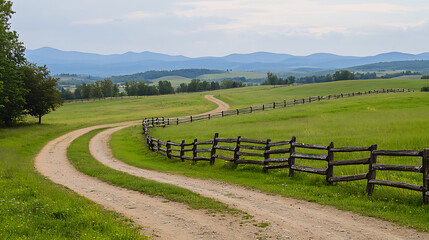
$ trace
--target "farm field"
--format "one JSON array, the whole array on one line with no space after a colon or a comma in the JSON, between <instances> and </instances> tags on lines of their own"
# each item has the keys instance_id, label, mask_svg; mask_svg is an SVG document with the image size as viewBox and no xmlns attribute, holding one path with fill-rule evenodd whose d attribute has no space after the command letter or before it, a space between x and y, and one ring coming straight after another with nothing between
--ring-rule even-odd
<instances>
[{"instance_id":1,"label":"farm field","mask_svg":"<svg viewBox=\"0 0 429 240\"><path fill-rule=\"evenodd\" d=\"M138 229L128 227L130 219L122 219L118 214L108 211L86 199L70 191L47 180L35 171L33 159L36 155L47 142L70 131L80 128L99 124L134 120L138 120L149 114L166 114L171 116L184 115L191 113L197 114L215 108L216 104L205 101L203 94L188 94L111 100L66 104L54 112L43 117L42 125L37 125L35 120L29 119L29 124L14 128L0 129L0 239L16 239L25 236L29 238L55 239L80 238L101 238L136 239L141 238Z\"/></svg>"},{"instance_id":2,"label":"farm field","mask_svg":"<svg viewBox=\"0 0 429 240\"><path fill-rule=\"evenodd\" d=\"M215 108L215 104L206 101L202 96L208 93L196 93L194 94L184 94L111 100L66 104L54 112L43 117L41 126L30 124L36 122L30 119L27 125L11 129L0 129L0 196L4 201L0 203L0 238L17 238L21 236L64 239L72 236L96 236L100 238L107 238L117 233L121 239L137 239L139 230L128 227L129 219L117 222L118 215L107 211L69 190L51 183L34 171L33 158L48 141L72 130L100 124L143 119L144 117L159 116L170 117L201 113ZM419 89L425 82L412 80L381 83L377 81L365 86L352 86L357 83L338 82L339 90L331 86L307 85L307 90L303 86L274 88L265 87L215 91L211 93L232 100L228 102L236 107L242 104L234 100L234 95L249 102L241 105L246 106L272 101L270 99L289 98L289 93L294 92L294 97L305 97L309 94L317 93L321 89L326 92L335 93L354 91L354 87L364 90L381 88L400 87ZM210 178L205 172L219 172L213 168L196 165L166 164L165 159L150 152L141 145L141 127L136 127L125 130L119 134L119 141L113 139L113 146L122 146L127 155L144 154L139 156L151 160L144 163L148 168L168 171L181 172L203 178ZM415 208L409 210L417 215L407 225L424 230L428 228L420 223L428 219L420 212L429 210L420 206L420 199L411 193L407 201ZM260 174L261 182L266 177L274 179L272 174L261 175L259 169L239 171L246 175ZM219 165L220 175L232 171L237 172L232 166ZM354 197L358 189L364 192L361 186L350 190L350 195ZM261 99L253 99L251 90L255 91ZM317 178L307 180L324 186ZM205 133L198 127L198 137L203 137ZM238 176L239 180L231 182L246 182L246 178ZM313 202L317 197L302 197ZM330 191L321 189L320 195L324 194ZM375 208L384 206L382 200ZM195 173L188 172L189 168L195 169ZM123 134L131 131L127 138ZM397 200L403 200L401 193ZM302 192L306 189L302 183ZM174 130L167 127L166 131ZM390 208L398 207L394 204ZM225 120L230 121L235 117ZM301 136L297 135L300 141ZM157 162L150 162L157 159Z\"/></svg>"},{"instance_id":3,"label":"farm field","mask_svg":"<svg viewBox=\"0 0 429 240\"><path fill-rule=\"evenodd\" d=\"M239 136L256 139L271 139L275 141L286 140L296 135L298 142L327 145L333 140L336 147L351 146L369 146L376 143L379 149L394 150L404 149L421 150L428 148L429 138L426 133L429 129L427 121L429 114L429 94L418 92L414 93L397 93L373 95L312 103L291 108L250 114L181 125L162 129L151 129L151 135L160 139L178 142L185 138L188 143L196 138L201 141L213 139L214 132L219 132L221 137L235 137ZM287 170L270 170L270 174L264 174L261 167L247 166L237 166L218 161L214 167L204 163L183 163L178 160L169 160L159 156L140 146L144 140L141 134L141 128L127 128L114 135L111 145L116 157L126 162L140 167L184 174L188 176L213 179L235 183L269 192L335 206L344 209L384 219L426 231L429 229L427 212L429 208L421 205L421 193L405 190L377 186L373 196L369 197L365 195L366 181L339 183L327 187L324 177L311 175L306 173L298 173L292 178L287 177ZM362 91L372 89L387 88L386 80L374 80L372 81L352 81L271 89L264 87L254 88L262 92L257 96L268 101L258 101L257 105L275 100L299 98L309 96L330 94L338 86L341 92ZM234 107L250 106L255 104L244 105L234 99L241 99L245 102L253 102L250 91L239 92L227 90L214 95L221 98L234 100L228 102ZM387 173L377 174L377 179L381 179L421 184L421 175L402 173ZM396 80L391 83L391 87L399 87L418 89L425 83L420 80ZM334 175L345 175L366 172L367 166L335 168ZM388 159L380 158L380 163L420 165L422 160L404 158ZM360 154L348 155L344 154L344 159L355 159L366 157ZM302 161L301 163L316 167L321 166L316 163ZM293 97L288 97L292 91ZM265 91L272 94L264 94Z\"/></svg>"}]
</instances>

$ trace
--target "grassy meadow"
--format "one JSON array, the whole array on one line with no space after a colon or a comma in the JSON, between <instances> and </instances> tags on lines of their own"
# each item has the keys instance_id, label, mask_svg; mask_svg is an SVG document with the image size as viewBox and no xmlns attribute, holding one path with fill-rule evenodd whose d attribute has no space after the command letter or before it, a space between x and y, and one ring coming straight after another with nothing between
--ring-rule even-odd
<instances>
[{"instance_id":1,"label":"grassy meadow","mask_svg":"<svg viewBox=\"0 0 429 240\"><path fill-rule=\"evenodd\" d=\"M117 214L105 210L101 207L70 191L47 180L35 171L33 160L36 155L47 142L68 132L77 129L98 124L135 120L141 119L148 115L167 115L172 116L201 113L213 109L216 105L205 100L202 93L186 94L111 100L66 104L56 111L44 116L40 126L36 124L36 119L28 119L28 123L14 128L0 128L0 239L33 239L37 238L46 239L90 238L103 239L137 239L141 237L138 230L129 226L129 220L120 218Z\"/></svg>"},{"instance_id":2,"label":"grassy meadow","mask_svg":"<svg viewBox=\"0 0 429 240\"><path fill-rule=\"evenodd\" d=\"M179 142L184 138L188 143L196 138L202 141L212 139L215 132L219 133L221 137L242 137L258 139L286 140L296 135L298 142L327 145L333 140L336 147L355 146L368 146L378 143L378 149L393 150L407 149L414 150L422 150L429 147L429 94L420 92L412 93L395 93L364 96L319 102L283 109L217 119L151 130L151 135L160 139ZM260 166L238 166L218 160L214 167L202 162L196 164L189 162L183 163L177 159L170 160L152 153L141 145L144 140L140 128L135 127L122 130L113 136L111 145L117 158L140 167L183 174L188 176L226 181L269 192L335 206L341 209L349 210L365 215L381 218L425 231L429 230L429 206L422 206L421 193L408 190L377 186L372 197L366 196L366 181L336 183L332 186L327 186L324 176L296 172L293 178L287 177L287 170L270 170L269 174L263 174ZM227 90L213 94L229 103L233 108L242 107L271 102L276 100L300 98L309 96L387 88L403 88L418 89L428 82L423 80L379 80L365 81L361 80L277 88L262 87ZM378 171L377 179L405 182L422 185L421 174L400 172ZM386 164L421 165L421 158L395 158L379 157L378 162ZM366 173L368 166L334 167L334 176ZM368 153L355 153L351 154L336 153L335 160L368 158ZM327 167L325 162L297 160L297 164L319 167ZM300 152L309 152L300 148Z\"/></svg>"},{"instance_id":3,"label":"grassy meadow","mask_svg":"<svg viewBox=\"0 0 429 240\"><path fill-rule=\"evenodd\" d=\"M125 219L46 179L35 171L33 159L43 146L51 140L73 130L93 125L143 119L147 117L158 116L171 117L202 113L217 107L203 98L204 94L213 94L236 108L271 102L277 100L299 98L310 96L388 88L410 88L416 90L429 83L429 80L378 80L374 81L350 81L289 87L279 87L265 86L223 90L206 93L184 94L108 100L67 104L42 118L42 125L36 125L36 119L28 119L28 123L18 127L0 129L0 239L24 239L28 238L57 239L80 238L115 239L142 239L138 229L132 226L129 219ZM247 137L281 139L296 135L299 141L326 144L333 140L337 145L366 145L377 142L380 148L392 149L401 148L419 149L427 146L428 140L423 133L428 124L421 119L427 116L427 96L423 93L399 93L322 102L294 108L203 122L162 129L154 129L153 134L169 137L174 140L180 135L187 139L198 139L212 138L215 131L220 132L221 136L235 137L239 135ZM317 176L298 174L293 178L286 178L284 171L272 171L268 174L262 174L259 168L239 167L218 162L214 168L200 162L195 165L167 159L150 152L142 144L141 127L137 126L122 131L115 135L112 144L116 155L123 160L138 166L165 171L169 171L202 178L211 178L240 184L293 197L301 198L391 220L423 230L428 230L427 206L421 207L421 198L414 193L377 187L373 197L365 196L364 182L337 184L329 187ZM86 145L77 143L76 150L85 151ZM413 177L398 176L414 182ZM112 173L112 178L119 177L121 173ZM347 135L334 133L348 130ZM380 118L377 124L371 119ZM353 123L359 124L360 131ZM370 129L367 125L377 125ZM391 135L386 129L393 130ZM374 102L381 105L374 107ZM397 100L397 104L389 103Z\"/></svg>"}]
</instances>

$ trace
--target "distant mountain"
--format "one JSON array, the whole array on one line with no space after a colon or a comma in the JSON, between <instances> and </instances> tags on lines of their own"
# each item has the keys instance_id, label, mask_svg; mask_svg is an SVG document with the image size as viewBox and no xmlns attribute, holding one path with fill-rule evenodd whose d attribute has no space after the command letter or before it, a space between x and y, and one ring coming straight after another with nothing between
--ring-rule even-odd
<instances>
[{"instance_id":1,"label":"distant mountain","mask_svg":"<svg viewBox=\"0 0 429 240\"><path fill-rule=\"evenodd\" d=\"M349 70L355 72L368 72L385 71L406 70L419 72L423 74L429 74L429 60L414 60L410 61L403 61L383 62L379 63L369 64L358 66L347 68Z\"/></svg>"},{"instance_id":2,"label":"distant mountain","mask_svg":"<svg viewBox=\"0 0 429 240\"><path fill-rule=\"evenodd\" d=\"M139 53L129 52L122 54L105 55L72 51L63 51L52 48L45 47L39 49L26 51L26 56L29 61L42 65L47 65L52 74L68 73L85 74L104 77L116 75L123 75L154 70L200 69L215 69L222 70L231 69L235 71L292 71L296 69L304 69L310 72L312 68L316 71L344 68L360 65L384 62L418 60L429 60L429 53L416 54L418 55L395 52L387 53L366 57L342 56L326 53L318 53L307 56L296 56L288 54L281 54L265 52L259 52L247 54L233 54L222 57L208 57L192 58L180 55L174 56L150 52L143 52Z\"/></svg>"}]
</instances>

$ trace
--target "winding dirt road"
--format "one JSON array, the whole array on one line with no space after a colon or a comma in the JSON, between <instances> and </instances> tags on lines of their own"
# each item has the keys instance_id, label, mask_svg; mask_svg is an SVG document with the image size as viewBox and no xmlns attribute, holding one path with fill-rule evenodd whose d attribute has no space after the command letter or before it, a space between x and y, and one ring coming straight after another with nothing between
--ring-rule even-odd
<instances>
[{"instance_id":1,"label":"winding dirt road","mask_svg":"<svg viewBox=\"0 0 429 240\"><path fill-rule=\"evenodd\" d=\"M136 223L147 227L146 233L160 239L255 239L259 238L282 239L429 239L429 234L421 233L411 229L402 228L387 222L342 211L329 207L303 201L269 195L230 184L220 182L195 179L182 176L141 169L128 165L114 158L109 145L110 138L113 133L126 127L140 124L140 121L96 126L74 131L60 137L48 143L37 156L35 161L36 169L54 182L63 185L105 207L123 214L128 217L134 219ZM192 210L183 204L165 201L165 199L147 196L137 192L113 186L78 172L68 161L66 154L67 148L74 139L92 130L107 127L112 127L96 135L90 142L90 150L92 155L103 164L117 170L148 179L179 186L226 203L238 209L245 211L254 216L255 223L270 222L269 227L261 228L250 223L242 224L243 220L239 217L208 215L202 211ZM209 113L226 110L230 106L211 96L205 96L210 100L217 103L219 107Z\"/></svg>"}]
</instances>

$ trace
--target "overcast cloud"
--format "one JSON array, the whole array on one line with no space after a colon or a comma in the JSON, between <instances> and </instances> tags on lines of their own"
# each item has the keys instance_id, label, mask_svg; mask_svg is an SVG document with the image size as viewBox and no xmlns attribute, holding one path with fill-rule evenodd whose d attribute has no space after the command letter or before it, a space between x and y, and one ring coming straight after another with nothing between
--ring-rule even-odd
<instances>
[{"instance_id":1,"label":"overcast cloud","mask_svg":"<svg viewBox=\"0 0 429 240\"><path fill-rule=\"evenodd\" d=\"M429 51L429 1L425 0L262 0L210 0L204 1L186 0L182 1L168 0L147 1L143 0L75 0L71 1L59 0L13 0L16 13L12 18L13 27L19 34L26 47L32 49L48 46L60 49L92 52L105 54L148 51L170 54L192 56L221 56L233 53L248 53L258 51L265 51L303 55L319 52L326 52L344 55L364 56L393 51L420 53Z\"/></svg>"}]
</instances>

